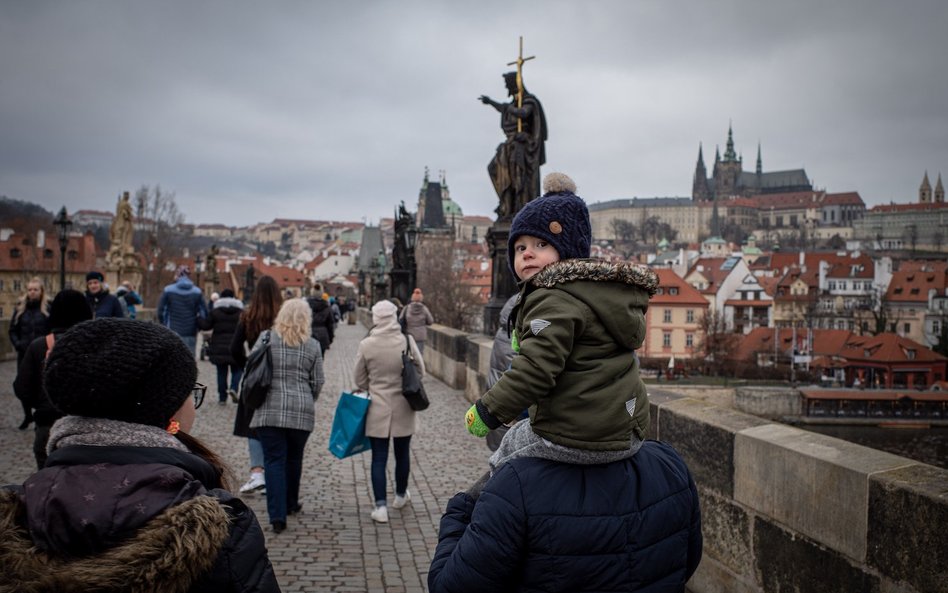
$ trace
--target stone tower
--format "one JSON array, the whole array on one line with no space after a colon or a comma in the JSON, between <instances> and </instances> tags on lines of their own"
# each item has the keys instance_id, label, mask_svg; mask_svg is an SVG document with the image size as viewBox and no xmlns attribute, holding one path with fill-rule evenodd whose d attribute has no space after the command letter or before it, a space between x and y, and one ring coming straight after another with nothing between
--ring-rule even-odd
<instances>
[{"instance_id":1,"label":"stone tower","mask_svg":"<svg viewBox=\"0 0 948 593\"><path fill-rule=\"evenodd\" d=\"M727 144L723 159L716 158L715 167L713 175L715 182L714 192L716 196L726 197L737 193L738 179L742 171L742 159L738 157L734 149L734 145L732 129L731 125L729 125Z\"/></svg>"},{"instance_id":2,"label":"stone tower","mask_svg":"<svg viewBox=\"0 0 948 593\"><path fill-rule=\"evenodd\" d=\"M919 188L919 202L925 204L932 202L932 188L926 171L924 175L923 180Z\"/></svg>"},{"instance_id":3,"label":"stone tower","mask_svg":"<svg viewBox=\"0 0 948 593\"><path fill-rule=\"evenodd\" d=\"M941 174L939 173L937 181L934 192L934 203L944 203L945 199L944 188L942 181Z\"/></svg>"},{"instance_id":4,"label":"stone tower","mask_svg":"<svg viewBox=\"0 0 948 593\"><path fill-rule=\"evenodd\" d=\"M699 153L693 179L693 188L692 197L693 201L709 201L712 197L712 193L709 187L705 165L703 159L703 149L701 143L699 143Z\"/></svg>"}]
</instances>

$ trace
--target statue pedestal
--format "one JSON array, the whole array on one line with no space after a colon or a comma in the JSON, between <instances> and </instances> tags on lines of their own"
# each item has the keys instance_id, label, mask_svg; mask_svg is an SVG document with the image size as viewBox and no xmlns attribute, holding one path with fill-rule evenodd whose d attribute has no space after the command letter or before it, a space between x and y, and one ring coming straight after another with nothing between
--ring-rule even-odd
<instances>
[{"instance_id":1,"label":"statue pedestal","mask_svg":"<svg viewBox=\"0 0 948 593\"><path fill-rule=\"evenodd\" d=\"M143 271L136 256L132 253L126 253L120 257L116 257L115 254L110 254L110 258L106 266L105 279L110 288L110 292L114 294L118 287L122 282L127 281L134 287L137 292L141 293L141 287L144 276Z\"/></svg>"},{"instance_id":2,"label":"statue pedestal","mask_svg":"<svg viewBox=\"0 0 948 593\"><path fill-rule=\"evenodd\" d=\"M484 332L488 335L492 335L497 331L499 314L509 297L517 291L516 281L508 265L508 253L507 246L511 222L507 220L498 220L487 231L486 238L490 253L492 268L491 298L484 308Z\"/></svg>"}]
</instances>

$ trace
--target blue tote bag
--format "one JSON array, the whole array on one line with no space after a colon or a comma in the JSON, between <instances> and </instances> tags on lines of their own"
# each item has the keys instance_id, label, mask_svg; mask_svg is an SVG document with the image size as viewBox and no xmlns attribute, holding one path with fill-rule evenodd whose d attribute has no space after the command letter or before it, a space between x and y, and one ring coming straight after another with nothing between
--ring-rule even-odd
<instances>
[{"instance_id":1,"label":"blue tote bag","mask_svg":"<svg viewBox=\"0 0 948 593\"><path fill-rule=\"evenodd\" d=\"M329 449L332 454L341 459L371 449L369 438L365 434L366 417L370 402L370 394L363 392L342 392L336 408L329 443Z\"/></svg>"}]
</instances>

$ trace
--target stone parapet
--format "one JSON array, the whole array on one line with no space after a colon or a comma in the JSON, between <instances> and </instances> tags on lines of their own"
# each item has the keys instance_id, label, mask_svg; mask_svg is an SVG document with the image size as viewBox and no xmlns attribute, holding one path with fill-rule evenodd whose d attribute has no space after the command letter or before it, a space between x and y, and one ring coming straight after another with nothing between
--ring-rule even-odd
<instances>
[{"instance_id":1,"label":"stone parapet","mask_svg":"<svg viewBox=\"0 0 948 593\"><path fill-rule=\"evenodd\" d=\"M948 470L775 422L770 419L799 413L799 396L793 390L739 387L734 395L735 406L745 411L721 407L694 396L650 395L650 435L676 447L694 476L701 497L705 556L687 588L694 593L761 593L777 591L852 591L882 593L948 593L948 529ZM465 336L465 347L459 347L462 333L435 325L436 340L430 338L424 357L442 361L431 366L432 375L447 371L445 381L463 390L471 402L484 392L492 340L485 336Z\"/></svg>"}]
</instances>

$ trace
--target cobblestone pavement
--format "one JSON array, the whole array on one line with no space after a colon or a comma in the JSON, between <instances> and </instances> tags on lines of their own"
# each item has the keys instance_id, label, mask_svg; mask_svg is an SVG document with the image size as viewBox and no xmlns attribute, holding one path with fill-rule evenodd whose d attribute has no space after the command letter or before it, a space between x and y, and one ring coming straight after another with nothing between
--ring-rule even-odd
<instances>
[{"instance_id":1,"label":"cobblestone pavement","mask_svg":"<svg viewBox=\"0 0 948 593\"><path fill-rule=\"evenodd\" d=\"M283 591L372 592L405 593L426 591L427 572L437 541L437 528L446 502L456 491L464 489L487 469L488 451L482 440L470 436L463 427L463 415L469 405L459 390L452 389L430 376L424 379L432 407L419 414L419 427L413 438L410 482L411 504L399 510L389 507L389 524L375 524L369 516L374 504L371 492L369 452L340 461L328 452L328 436L339 392L353 387L351 377L358 343L366 333L364 326L340 324L325 363L327 382L317 403L317 425L307 444L301 496L302 512L289 518L287 531L275 535L269 528L264 495L245 495L266 533L270 556ZM236 405L217 405L215 369L209 362L199 362L200 380L210 388L192 433L221 454L234 471L234 492L247 479L249 459L245 440L231 435ZM32 453L32 430L17 430L23 414L12 390L16 362L1 362L0 367L0 484L20 483L35 469ZM390 455L388 470L389 502L393 501L394 462Z\"/></svg>"}]
</instances>

